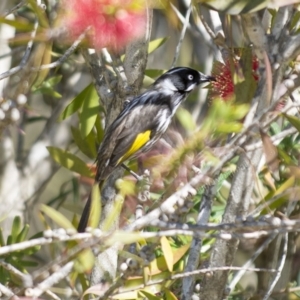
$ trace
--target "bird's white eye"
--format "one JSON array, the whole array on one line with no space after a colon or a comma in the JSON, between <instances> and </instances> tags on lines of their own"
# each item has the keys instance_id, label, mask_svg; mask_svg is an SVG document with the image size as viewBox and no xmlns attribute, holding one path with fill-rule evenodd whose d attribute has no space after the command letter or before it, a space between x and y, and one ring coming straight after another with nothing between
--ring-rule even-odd
<instances>
[{"instance_id":1,"label":"bird's white eye","mask_svg":"<svg viewBox=\"0 0 300 300\"><path fill-rule=\"evenodd\" d=\"M194 76L190 74L189 76L188 74L188 79L191 80L195 79L194 78Z\"/></svg>"}]
</instances>

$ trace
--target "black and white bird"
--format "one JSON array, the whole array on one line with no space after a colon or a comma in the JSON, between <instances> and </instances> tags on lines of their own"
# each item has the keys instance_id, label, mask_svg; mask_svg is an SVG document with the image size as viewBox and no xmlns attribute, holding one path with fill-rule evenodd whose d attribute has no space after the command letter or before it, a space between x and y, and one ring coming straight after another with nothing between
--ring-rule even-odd
<instances>
[{"instance_id":1,"label":"black and white bird","mask_svg":"<svg viewBox=\"0 0 300 300\"><path fill-rule=\"evenodd\" d=\"M107 129L104 137L98 151L97 160L97 170L95 180L101 186L104 181L116 167L122 164L127 160L138 156L141 152L145 152L151 149L158 140L166 131L169 126L174 115L179 106L187 97L199 84L216 80L211 76L205 75L198 71L187 67L176 67L168 71L161 76L143 93L133 99L121 112L115 120ZM88 223L90 204L90 198L89 198L81 218L78 231L84 231Z\"/></svg>"}]
</instances>

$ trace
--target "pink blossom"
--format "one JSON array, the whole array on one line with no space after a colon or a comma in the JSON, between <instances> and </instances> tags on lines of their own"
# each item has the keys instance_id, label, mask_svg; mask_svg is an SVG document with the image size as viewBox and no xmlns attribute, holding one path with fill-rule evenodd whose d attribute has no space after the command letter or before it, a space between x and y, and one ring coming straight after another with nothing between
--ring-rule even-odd
<instances>
[{"instance_id":1,"label":"pink blossom","mask_svg":"<svg viewBox=\"0 0 300 300\"><path fill-rule=\"evenodd\" d=\"M115 50L123 48L126 44L142 35L145 29L146 16L145 13L145 0L63 0L63 18L62 22L66 29L67 29L70 40L74 40L82 33L88 29L87 34L87 39L89 46L99 49L105 47Z\"/></svg>"}]
</instances>

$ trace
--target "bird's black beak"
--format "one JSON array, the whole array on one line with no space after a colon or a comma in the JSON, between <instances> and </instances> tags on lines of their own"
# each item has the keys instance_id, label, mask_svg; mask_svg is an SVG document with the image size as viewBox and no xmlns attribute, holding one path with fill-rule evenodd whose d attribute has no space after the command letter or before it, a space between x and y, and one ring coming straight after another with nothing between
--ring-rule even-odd
<instances>
[{"instance_id":1,"label":"bird's black beak","mask_svg":"<svg viewBox=\"0 0 300 300\"><path fill-rule=\"evenodd\" d=\"M204 73L199 72L200 74L200 83L215 81L216 81L215 77L203 74Z\"/></svg>"}]
</instances>

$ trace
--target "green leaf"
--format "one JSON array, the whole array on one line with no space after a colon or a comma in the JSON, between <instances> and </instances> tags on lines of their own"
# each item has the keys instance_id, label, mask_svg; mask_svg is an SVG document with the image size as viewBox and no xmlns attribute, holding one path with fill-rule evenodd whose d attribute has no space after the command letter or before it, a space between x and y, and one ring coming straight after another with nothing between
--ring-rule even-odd
<instances>
[{"instance_id":1,"label":"green leaf","mask_svg":"<svg viewBox=\"0 0 300 300\"><path fill-rule=\"evenodd\" d=\"M35 48L36 53L35 58L33 61L33 65L32 66L37 68L41 66L42 65L48 64L51 62L52 54L52 50L53 42L50 42L46 43L40 43L38 44L36 50ZM29 73L30 78L31 76L31 80L34 84L33 91L35 87L39 87L45 83L47 84L47 80L46 79L49 73L50 69L43 69L36 73L36 72Z\"/></svg>"},{"instance_id":2,"label":"green leaf","mask_svg":"<svg viewBox=\"0 0 300 300\"><path fill-rule=\"evenodd\" d=\"M40 93L44 95L46 95L56 98L61 98L62 96L61 94L56 91L51 87L47 87L44 86L37 88L33 91L35 94Z\"/></svg>"},{"instance_id":3,"label":"green leaf","mask_svg":"<svg viewBox=\"0 0 300 300\"><path fill-rule=\"evenodd\" d=\"M41 204L40 210L45 214L52 220L61 227L65 229L75 229L71 222L67 219L64 215L53 208L52 207Z\"/></svg>"},{"instance_id":4,"label":"green leaf","mask_svg":"<svg viewBox=\"0 0 300 300\"><path fill-rule=\"evenodd\" d=\"M16 241L18 243L24 241L25 241L26 238L29 231L29 226L27 223L23 228L21 232L19 234Z\"/></svg>"},{"instance_id":5,"label":"green leaf","mask_svg":"<svg viewBox=\"0 0 300 300\"><path fill-rule=\"evenodd\" d=\"M101 203L101 196L99 186L97 183L93 185L91 193L91 206L89 219L88 224L89 227L96 228L98 227L100 221L101 211L102 206Z\"/></svg>"},{"instance_id":6,"label":"green leaf","mask_svg":"<svg viewBox=\"0 0 300 300\"><path fill-rule=\"evenodd\" d=\"M148 50L148 54L152 53L153 52L164 44L168 39L168 37L164 37L166 38L159 38L149 42Z\"/></svg>"},{"instance_id":7,"label":"green leaf","mask_svg":"<svg viewBox=\"0 0 300 300\"><path fill-rule=\"evenodd\" d=\"M86 163L76 156L65 150L53 147L47 147L48 150L52 158L60 165L72 171L82 175L83 176L89 177L93 178L93 174L86 164Z\"/></svg>"},{"instance_id":8,"label":"green leaf","mask_svg":"<svg viewBox=\"0 0 300 300\"><path fill-rule=\"evenodd\" d=\"M81 111L79 115L80 122L79 126L82 137L85 138L91 131L95 123L100 110L99 97L93 85L87 92L84 100L83 103Z\"/></svg>"},{"instance_id":9,"label":"green leaf","mask_svg":"<svg viewBox=\"0 0 300 300\"><path fill-rule=\"evenodd\" d=\"M93 89L94 89L94 85L91 83L83 90L68 104L59 117L60 122L61 121L67 118L76 112L80 109L87 96L90 94L90 90Z\"/></svg>"},{"instance_id":10,"label":"green leaf","mask_svg":"<svg viewBox=\"0 0 300 300\"><path fill-rule=\"evenodd\" d=\"M33 23L28 22L28 20L21 18L17 18L19 19L13 20L9 19L2 16L0 18L0 23L6 24L11 26L15 28L20 31L26 32L27 31L31 31L35 28L34 27Z\"/></svg>"},{"instance_id":11,"label":"green leaf","mask_svg":"<svg viewBox=\"0 0 300 300\"><path fill-rule=\"evenodd\" d=\"M283 114L294 127L300 132L300 119L297 117L286 114Z\"/></svg>"},{"instance_id":12,"label":"green leaf","mask_svg":"<svg viewBox=\"0 0 300 300\"><path fill-rule=\"evenodd\" d=\"M282 149L278 148L277 151L278 149L278 154L281 160L283 160L284 163L288 165L294 164L293 163L293 159L287 152Z\"/></svg>"},{"instance_id":13,"label":"green leaf","mask_svg":"<svg viewBox=\"0 0 300 300\"><path fill-rule=\"evenodd\" d=\"M87 156L92 159L95 159L97 154L96 145L95 135L93 131L92 131L87 135L85 139L83 139L80 132L77 128L73 127L71 127L71 130L73 138L75 143L82 152L83 153Z\"/></svg>"},{"instance_id":14,"label":"green leaf","mask_svg":"<svg viewBox=\"0 0 300 300\"><path fill-rule=\"evenodd\" d=\"M11 233L12 241L10 242L15 243L16 243L18 236L21 230L21 220L20 216L16 216L13 221Z\"/></svg>"},{"instance_id":15,"label":"green leaf","mask_svg":"<svg viewBox=\"0 0 300 300\"><path fill-rule=\"evenodd\" d=\"M173 270L173 254L172 249L167 238L163 236L160 240L161 245L163 254L164 254L164 258L165 260L169 271L172 272Z\"/></svg>"},{"instance_id":16,"label":"green leaf","mask_svg":"<svg viewBox=\"0 0 300 300\"><path fill-rule=\"evenodd\" d=\"M295 12L294 13L292 17L292 20L290 24L290 31L298 29L299 25L300 15L300 11L298 10Z\"/></svg>"},{"instance_id":17,"label":"green leaf","mask_svg":"<svg viewBox=\"0 0 300 300\"><path fill-rule=\"evenodd\" d=\"M62 75L56 75L58 76L53 76L51 77L46 81L47 83L48 84L52 87L60 82L62 78Z\"/></svg>"},{"instance_id":18,"label":"green leaf","mask_svg":"<svg viewBox=\"0 0 300 300\"><path fill-rule=\"evenodd\" d=\"M220 133L231 133L235 132L236 133L241 131L243 127L243 125L242 123L234 122L228 122L226 123L219 123L217 126L216 130Z\"/></svg>"},{"instance_id":19,"label":"green leaf","mask_svg":"<svg viewBox=\"0 0 300 300\"><path fill-rule=\"evenodd\" d=\"M22 267L35 267L39 266L39 263L34 261L22 260L21 263Z\"/></svg>"},{"instance_id":20,"label":"green leaf","mask_svg":"<svg viewBox=\"0 0 300 300\"><path fill-rule=\"evenodd\" d=\"M162 256L161 256L156 259L152 261L151 262L150 264L151 276L155 275L167 270L168 269L165 258ZM172 249L173 253L173 265L177 263L185 254L189 249L190 248L190 244L188 244L176 249Z\"/></svg>"},{"instance_id":21,"label":"green leaf","mask_svg":"<svg viewBox=\"0 0 300 300\"><path fill-rule=\"evenodd\" d=\"M162 298L156 296L144 290L142 290L138 292L139 297L146 297L146 299L151 300L162 300Z\"/></svg>"},{"instance_id":22,"label":"green leaf","mask_svg":"<svg viewBox=\"0 0 300 300\"><path fill-rule=\"evenodd\" d=\"M196 129L196 125L189 111L181 107L177 110L176 115L176 116L181 124L186 130L191 131L195 130Z\"/></svg>"},{"instance_id":23,"label":"green leaf","mask_svg":"<svg viewBox=\"0 0 300 300\"><path fill-rule=\"evenodd\" d=\"M166 300L178 300L178 299L169 289L165 289L165 292Z\"/></svg>"},{"instance_id":24,"label":"green leaf","mask_svg":"<svg viewBox=\"0 0 300 300\"><path fill-rule=\"evenodd\" d=\"M85 249L84 251L80 253L76 260L74 264L74 268L78 273L89 272L94 266L95 261L95 257L91 249Z\"/></svg>"},{"instance_id":25,"label":"green leaf","mask_svg":"<svg viewBox=\"0 0 300 300\"><path fill-rule=\"evenodd\" d=\"M0 247L5 246L5 242L3 234L3 231L1 227L0 228Z\"/></svg>"}]
</instances>

